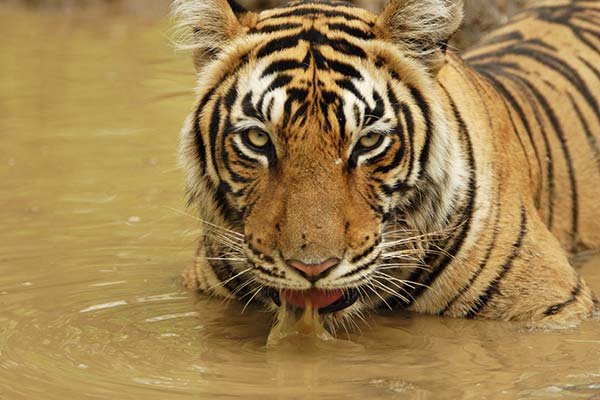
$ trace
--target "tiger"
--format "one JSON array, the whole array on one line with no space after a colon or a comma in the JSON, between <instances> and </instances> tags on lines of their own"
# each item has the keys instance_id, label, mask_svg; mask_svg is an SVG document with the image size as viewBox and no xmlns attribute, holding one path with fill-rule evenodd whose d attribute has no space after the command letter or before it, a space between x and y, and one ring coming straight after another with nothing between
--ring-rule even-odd
<instances>
[{"instance_id":1,"label":"tiger","mask_svg":"<svg viewBox=\"0 0 600 400\"><path fill-rule=\"evenodd\" d=\"M600 2L588 0L552 0L523 11L460 56L447 45L463 20L463 0L392 0L377 14L339 0L297 0L259 13L248 11L231 0L178 0L172 5L183 48L190 49L197 69L197 98L180 133L180 160L185 173L187 200L203 228L194 262L182 273L187 286L200 292L276 311L284 303L300 311L310 302L327 326L349 324L367 314L389 309L444 317L525 322L539 326L569 327L597 314L600 302L570 262L570 254L600 248Z\"/></svg>"}]
</instances>

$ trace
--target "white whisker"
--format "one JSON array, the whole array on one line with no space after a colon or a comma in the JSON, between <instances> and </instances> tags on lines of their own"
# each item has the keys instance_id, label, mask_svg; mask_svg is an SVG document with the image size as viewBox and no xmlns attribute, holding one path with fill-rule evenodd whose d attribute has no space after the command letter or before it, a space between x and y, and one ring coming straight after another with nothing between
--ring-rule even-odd
<instances>
[{"instance_id":1,"label":"white whisker","mask_svg":"<svg viewBox=\"0 0 600 400\"><path fill-rule=\"evenodd\" d=\"M365 287L371 290L376 296L380 298L385 305L391 310L393 310L393 309L387 301L377 292L376 288L372 287L371 282L370 282L366 284Z\"/></svg>"},{"instance_id":2,"label":"white whisker","mask_svg":"<svg viewBox=\"0 0 600 400\"><path fill-rule=\"evenodd\" d=\"M260 292L260 291L265 287L261 285L255 292L251 298L248 301L243 308L241 313L243 314L248 306L252 301Z\"/></svg>"},{"instance_id":3,"label":"white whisker","mask_svg":"<svg viewBox=\"0 0 600 400\"><path fill-rule=\"evenodd\" d=\"M221 231L232 235L235 237L243 239L244 235L240 233L235 231L215 224L206 220L200 218L184 211L174 208L165 206L164 208L168 209L172 211L192 218L203 223L204 224Z\"/></svg>"},{"instance_id":4,"label":"white whisker","mask_svg":"<svg viewBox=\"0 0 600 400\"><path fill-rule=\"evenodd\" d=\"M250 267L231 277L212 286L208 288L209 291L219 287L221 287L225 285L236 278L246 273L251 270L252 270L252 267Z\"/></svg>"},{"instance_id":5,"label":"white whisker","mask_svg":"<svg viewBox=\"0 0 600 400\"><path fill-rule=\"evenodd\" d=\"M404 302L409 303L409 299L405 296L390 288L380 281L374 279L370 281L380 289L385 292L404 301Z\"/></svg>"}]
</instances>

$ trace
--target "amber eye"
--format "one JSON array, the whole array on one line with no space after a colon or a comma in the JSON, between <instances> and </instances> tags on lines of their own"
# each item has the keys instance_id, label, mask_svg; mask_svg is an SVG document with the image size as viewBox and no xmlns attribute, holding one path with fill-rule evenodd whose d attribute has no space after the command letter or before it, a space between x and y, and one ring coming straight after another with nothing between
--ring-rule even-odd
<instances>
[{"instance_id":1,"label":"amber eye","mask_svg":"<svg viewBox=\"0 0 600 400\"><path fill-rule=\"evenodd\" d=\"M251 147L255 149L262 150L269 146L271 142L269 135L264 132L258 129L251 129L244 132L243 135L244 142Z\"/></svg>"},{"instance_id":2,"label":"amber eye","mask_svg":"<svg viewBox=\"0 0 600 400\"><path fill-rule=\"evenodd\" d=\"M379 146L381 143L383 139L383 135L379 133L375 132L371 132L361 137L359 141L359 145L365 150L371 150Z\"/></svg>"}]
</instances>

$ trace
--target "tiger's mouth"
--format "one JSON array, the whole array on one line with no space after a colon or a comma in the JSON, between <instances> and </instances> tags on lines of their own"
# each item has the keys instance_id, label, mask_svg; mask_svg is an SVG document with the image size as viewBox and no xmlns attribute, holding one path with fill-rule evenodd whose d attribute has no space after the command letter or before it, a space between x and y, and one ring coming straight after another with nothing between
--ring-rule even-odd
<instances>
[{"instance_id":1,"label":"tiger's mouth","mask_svg":"<svg viewBox=\"0 0 600 400\"><path fill-rule=\"evenodd\" d=\"M355 303L359 296L359 291L353 288L328 290L318 289L315 288L301 291L285 289L279 291L273 288L269 289L269 295L277 306L281 306L281 297L285 299L286 303L302 310L309 301L313 307L317 308L320 314L325 314L339 311L349 307Z\"/></svg>"}]
</instances>

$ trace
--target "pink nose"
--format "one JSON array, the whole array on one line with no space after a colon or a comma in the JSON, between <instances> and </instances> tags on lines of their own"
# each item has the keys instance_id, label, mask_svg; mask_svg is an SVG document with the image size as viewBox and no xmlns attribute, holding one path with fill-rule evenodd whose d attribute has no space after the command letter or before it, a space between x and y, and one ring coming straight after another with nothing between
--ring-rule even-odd
<instances>
[{"instance_id":1,"label":"pink nose","mask_svg":"<svg viewBox=\"0 0 600 400\"><path fill-rule=\"evenodd\" d=\"M288 260L287 264L301 272L301 274L312 281L315 280L310 278L319 278L323 276L325 272L333 268L339 264L340 259L336 258L331 258L321 263L315 264L306 264L296 260Z\"/></svg>"}]
</instances>

